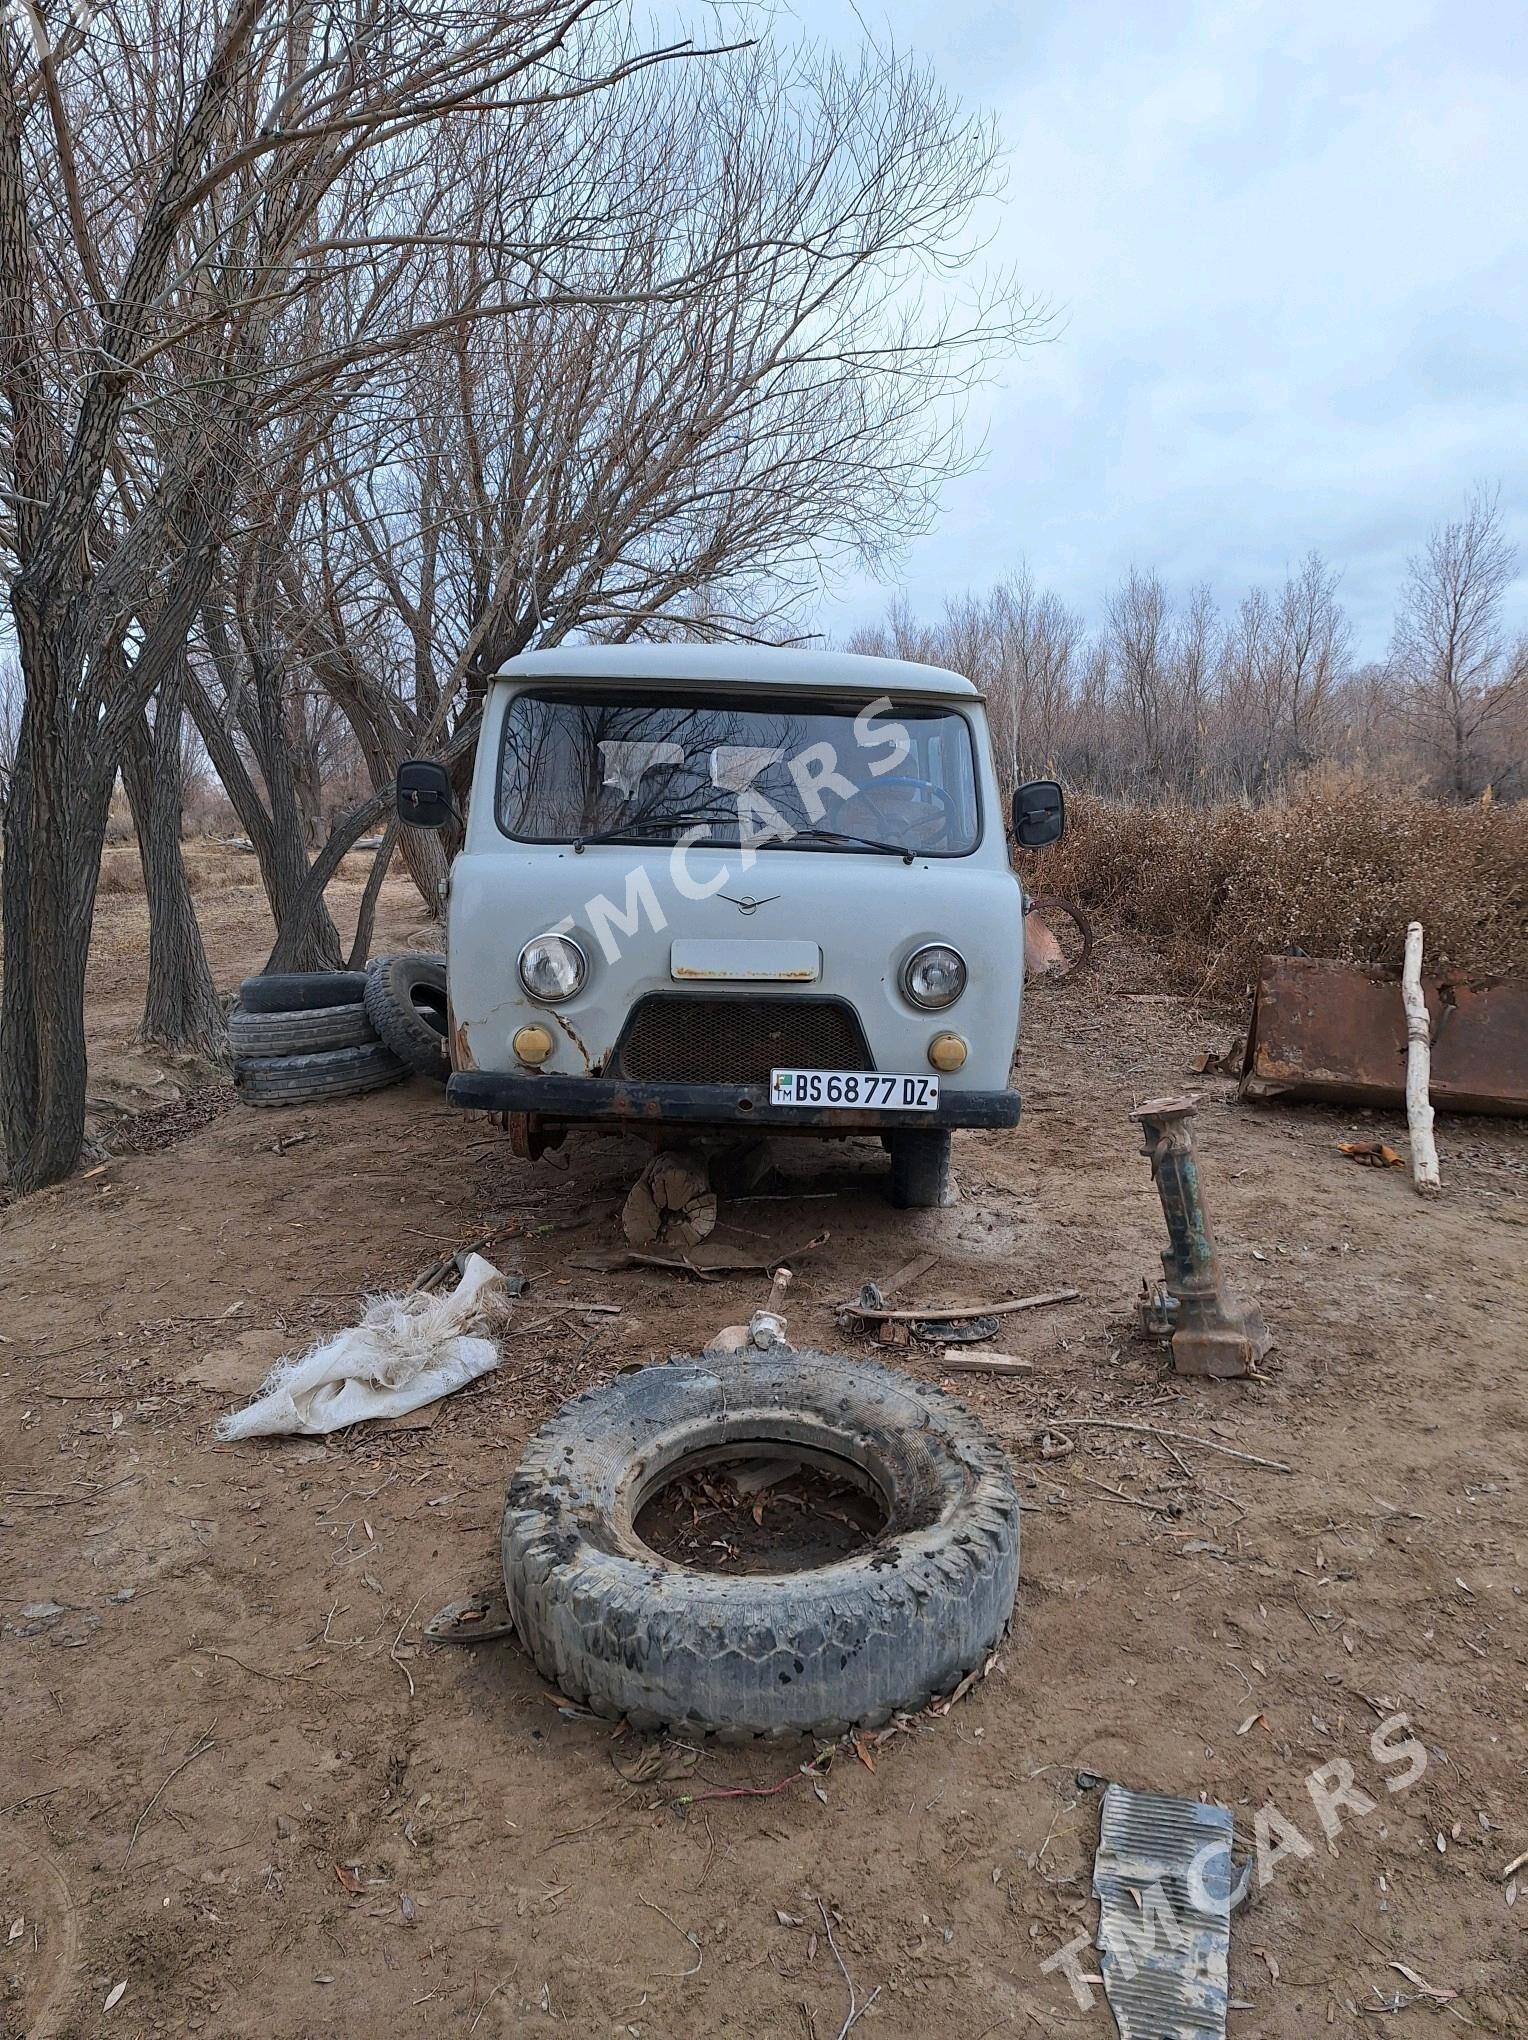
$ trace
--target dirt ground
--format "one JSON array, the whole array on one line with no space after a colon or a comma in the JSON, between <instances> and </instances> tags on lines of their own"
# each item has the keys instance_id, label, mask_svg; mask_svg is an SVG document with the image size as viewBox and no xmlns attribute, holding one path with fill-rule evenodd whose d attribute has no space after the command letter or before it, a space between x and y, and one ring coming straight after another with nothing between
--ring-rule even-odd
<instances>
[{"instance_id":1,"label":"dirt ground","mask_svg":"<svg viewBox=\"0 0 1528 2040\"><path fill-rule=\"evenodd\" d=\"M1528 1135L1498 1122L1439 1121L1445 1196L1424 1206L1402 1172L1355 1167L1334 1142L1395 1125L1306 1108L1241 1108L1222 1077L1199 1078L1201 1151L1230 1275L1264 1310L1279 1344L1255 1384L1185 1382L1127 1334L1130 1303L1161 1247L1160 1215L1127 1111L1173 1087L1228 1025L1162 993L1148 962L1106 942L1092 973L1032 997L1018 1072L1027 1107L1018 1132L957 1137L958 1206L898 1215L883 1200L878 1146L781 1148L788 1187L724 1208L722 1238L766 1252L829 1235L796 1261L790 1323L802 1342L856 1349L832 1307L923 1251L941 1256L908 1300L984 1299L1076 1284L1080 1301L1009 1321L1001 1345L1034 1361L1032 1376L958 1383L1011 1453L1028 1509L1016 1623L990 1674L954 1707L803 1774L811 1749L706 1750L678 1777L632 1777L636 1739L564 1712L512 1643L433 1650L420 1627L437 1606L492 1576L503 1489L528 1433L573 1390L701 1342L763 1301L763 1280L571 1269L571 1252L612 1243L631 1160L594 1140L533 1166L418 1082L322 1109L258 1113L208 1095L158 1109L129 1153L0 1214L0 2029L6 2034L461 2035L802 2036L880 2035L1112 2034L1101 1995L1084 2011L1047 1958L1097 1922L1089 1887L1099 1805L1079 1771L1224 1801L1249 1849L1270 1804L1300 1835L1232 1922L1233 2036L1528 2030L1528 1872L1502 1873L1528 1846L1524 1603ZM279 1353L352 1319L359 1291L394 1285L493 1227L499 1259L529 1276L498 1370L449 1400L432 1428L221 1447L210 1427ZM122 1064L142 987L142 900L103 897L91 976L97 1090ZM247 869L202 896L219 984L259 964L263 903ZM1373 1804L1327 1843L1305 1780L1338 1759ZM1375 1756L1370 1737L1397 1712L1423 1741L1426 1771L1405 1790L1396 1728ZM380 938L429 945L403 887L389 883ZM352 913L360 872L336 889Z\"/></svg>"}]
</instances>

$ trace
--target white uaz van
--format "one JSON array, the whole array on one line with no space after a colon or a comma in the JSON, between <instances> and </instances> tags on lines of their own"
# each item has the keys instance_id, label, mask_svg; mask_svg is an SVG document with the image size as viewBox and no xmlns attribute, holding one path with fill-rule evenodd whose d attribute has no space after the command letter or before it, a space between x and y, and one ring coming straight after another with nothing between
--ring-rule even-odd
<instances>
[{"instance_id":1,"label":"white uaz van","mask_svg":"<svg viewBox=\"0 0 1528 2040\"><path fill-rule=\"evenodd\" d=\"M1013 1126L1021 1104L1009 1083L1024 977L1022 892L1011 866L983 702L967 679L915 663L815 652L692 644L560 648L507 662L487 693L463 846L451 870L448 939L450 1101L507 1116L518 1153L535 1156L573 1126L680 1137L706 1132L880 1134L891 1152L893 1201L908 1207L939 1203L946 1191L950 1128ZM399 815L414 826L443 826L454 812L444 767L414 760L398 773ZM1012 826L1019 841L1034 848L1061 835L1061 787L1037 780L1016 795Z\"/></svg>"}]
</instances>

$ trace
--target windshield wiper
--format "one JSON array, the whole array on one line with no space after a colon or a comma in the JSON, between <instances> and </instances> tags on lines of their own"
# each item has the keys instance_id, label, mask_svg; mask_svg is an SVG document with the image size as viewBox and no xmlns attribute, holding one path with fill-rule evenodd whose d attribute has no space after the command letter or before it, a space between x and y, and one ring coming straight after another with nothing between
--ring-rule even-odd
<instances>
[{"instance_id":1,"label":"windshield wiper","mask_svg":"<svg viewBox=\"0 0 1528 2040\"><path fill-rule=\"evenodd\" d=\"M795 837L849 845L875 852L900 855L908 865L913 864L916 853L908 846L813 826L795 831Z\"/></svg>"},{"instance_id":2,"label":"windshield wiper","mask_svg":"<svg viewBox=\"0 0 1528 2040\"><path fill-rule=\"evenodd\" d=\"M637 818L597 831L584 831L574 841L574 852L581 853L587 845L605 843L666 831L713 825L727 818L709 814L683 812L672 816ZM757 841L760 848L787 847L792 841L803 840L842 844L877 853L899 855L909 865L914 862L916 853L905 845L814 826L792 830L786 838L764 836ZM723 842L714 847L729 847Z\"/></svg>"},{"instance_id":3,"label":"windshield wiper","mask_svg":"<svg viewBox=\"0 0 1528 2040\"><path fill-rule=\"evenodd\" d=\"M710 826L718 820L718 816L689 812L684 812L671 816L636 818L615 824L603 830L581 832L572 845L576 853L581 853L587 845L606 843L657 832L703 825Z\"/></svg>"}]
</instances>

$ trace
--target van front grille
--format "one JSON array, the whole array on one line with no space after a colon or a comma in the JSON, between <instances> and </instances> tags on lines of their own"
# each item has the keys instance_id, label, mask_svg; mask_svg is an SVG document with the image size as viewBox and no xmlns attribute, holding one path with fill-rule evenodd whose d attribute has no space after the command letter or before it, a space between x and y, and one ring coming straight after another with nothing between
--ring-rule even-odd
<instances>
[{"instance_id":1,"label":"van front grille","mask_svg":"<svg viewBox=\"0 0 1528 2040\"><path fill-rule=\"evenodd\" d=\"M648 994L632 1009L605 1074L638 1082L767 1084L771 1069L872 1070L875 1066L854 1008L841 1000L795 996L719 997L684 992Z\"/></svg>"}]
</instances>

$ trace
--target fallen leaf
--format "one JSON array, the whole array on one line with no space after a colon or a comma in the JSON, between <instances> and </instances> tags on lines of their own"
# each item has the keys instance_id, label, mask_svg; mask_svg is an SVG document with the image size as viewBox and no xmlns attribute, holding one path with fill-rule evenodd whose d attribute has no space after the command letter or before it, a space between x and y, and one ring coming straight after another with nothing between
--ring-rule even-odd
<instances>
[{"instance_id":1,"label":"fallen leaf","mask_svg":"<svg viewBox=\"0 0 1528 2040\"><path fill-rule=\"evenodd\" d=\"M873 1774L877 1771L874 1759L860 1734L856 1733L853 1737L855 1753L859 1761Z\"/></svg>"},{"instance_id":2,"label":"fallen leaf","mask_svg":"<svg viewBox=\"0 0 1528 2040\"><path fill-rule=\"evenodd\" d=\"M13 1943L21 1937L25 1928L25 1917L18 1917L10 1923L8 1935L8 1942Z\"/></svg>"},{"instance_id":3,"label":"fallen leaf","mask_svg":"<svg viewBox=\"0 0 1528 2040\"><path fill-rule=\"evenodd\" d=\"M1387 1143L1380 1140L1369 1140L1337 1143L1338 1152L1363 1165L1378 1167L1404 1167L1403 1157Z\"/></svg>"},{"instance_id":4,"label":"fallen leaf","mask_svg":"<svg viewBox=\"0 0 1528 2040\"><path fill-rule=\"evenodd\" d=\"M406 1924L413 1925L417 1917L417 1907L411 1894L405 1892L400 1895L400 1907L403 1918Z\"/></svg>"},{"instance_id":5,"label":"fallen leaf","mask_svg":"<svg viewBox=\"0 0 1528 2040\"><path fill-rule=\"evenodd\" d=\"M1261 1710L1250 1715L1236 1730L1237 1737L1244 1736L1250 1731L1252 1727L1261 1722L1266 1726L1266 1716Z\"/></svg>"},{"instance_id":6,"label":"fallen leaf","mask_svg":"<svg viewBox=\"0 0 1528 2040\"><path fill-rule=\"evenodd\" d=\"M353 1896L362 1890L362 1881L352 1867L335 1864L335 1874L338 1882L345 1891Z\"/></svg>"},{"instance_id":7,"label":"fallen leaf","mask_svg":"<svg viewBox=\"0 0 1528 2040\"><path fill-rule=\"evenodd\" d=\"M802 1917L777 1908L776 1917L779 1924L783 1927L798 1927L805 1923Z\"/></svg>"},{"instance_id":8,"label":"fallen leaf","mask_svg":"<svg viewBox=\"0 0 1528 2040\"><path fill-rule=\"evenodd\" d=\"M103 2005L103 2012L110 2012L122 1998L127 1987L127 1980L123 1979L114 1985L108 1994Z\"/></svg>"},{"instance_id":9,"label":"fallen leaf","mask_svg":"<svg viewBox=\"0 0 1528 2040\"><path fill-rule=\"evenodd\" d=\"M618 1774L626 1783L637 1784L676 1780L692 1774L701 1754L697 1746L674 1741L653 1740L641 1744L629 1755L611 1751L611 1761Z\"/></svg>"},{"instance_id":10,"label":"fallen leaf","mask_svg":"<svg viewBox=\"0 0 1528 2040\"><path fill-rule=\"evenodd\" d=\"M1459 1994L1455 1991L1438 1987L1429 1983L1414 1970L1407 1965L1398 1961L1393 1961L1388 1965L1401 1974L1418 1990L1429 1998L1441 2003L1448 2003Z\"/></svg>"},{"instance_id":11,"label":"fallen leaf","mask_svg":"<svg viewBox=\"0 0 1528 2040\"><path fill-rule=\"evenodd\" d=\"M1260 1947L1255 1951L1264 1961L1269 1971L1271 1980L1275 1982L1280 1981L1280 1967L1275 1957L1270 1950Z\"/></svg>"}]
</instances>

